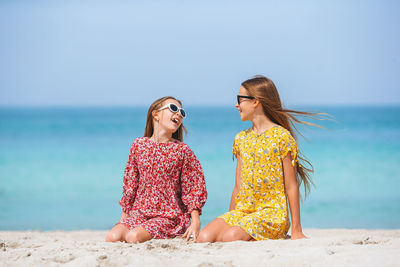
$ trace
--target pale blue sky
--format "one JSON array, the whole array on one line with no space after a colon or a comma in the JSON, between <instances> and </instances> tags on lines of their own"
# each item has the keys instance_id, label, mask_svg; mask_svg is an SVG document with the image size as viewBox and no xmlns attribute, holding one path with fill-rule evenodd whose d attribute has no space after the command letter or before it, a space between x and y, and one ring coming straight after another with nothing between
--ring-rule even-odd
<instances>
[{"instance_id":1,"label":"pale blue sky","mask_svg":"<svg viewBox=\"0 0 400 267\"><path fill-rule=\"evenodd\" d=\"M147 106L156 98L166 95L173 95L183 100L185 105L232 105L242 81L256 74L263 74L274 80L286 105L367 105L372 104L379 105L400 104L400 1L154 1L0 1L0 106Z\"/></svg>"}]
</instances>

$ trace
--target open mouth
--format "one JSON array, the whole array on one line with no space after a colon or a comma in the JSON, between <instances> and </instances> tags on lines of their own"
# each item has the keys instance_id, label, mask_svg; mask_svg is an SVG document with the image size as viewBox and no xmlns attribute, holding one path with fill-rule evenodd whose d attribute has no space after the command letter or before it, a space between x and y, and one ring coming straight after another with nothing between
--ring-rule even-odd
<instances>
[{"instance_id":1,"label":"open mouth","mask_svg":"<svg viewBox=\"0 0 400 267\"><path fill-rule=\"evenodd\" d=\"M180 123L180 121L178 119L174 118L170 120L177 125L181 124Z\"/></svg>"}]
</instances>

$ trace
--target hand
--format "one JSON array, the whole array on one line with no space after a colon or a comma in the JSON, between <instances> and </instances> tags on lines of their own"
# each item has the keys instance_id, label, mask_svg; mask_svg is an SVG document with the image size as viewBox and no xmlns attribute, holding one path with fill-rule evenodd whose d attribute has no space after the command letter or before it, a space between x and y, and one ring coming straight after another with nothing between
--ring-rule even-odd
<instances>
[{"instance_id":1,"label":"hand","mask_svg":"<svg viewBox=\"0 0 400 267\"><path fill-rule=\"evenodd\" d=\"M183 235L184 239L186 236L186 241L187 241L192 237L193 237L193 241L196 242L198 236L200 231L200 222L192 221L191 225L188 227L186 231Z\"/></svg>"},{"instance_id":2,"label":"hand","mask_svg":"<svg viewBox=\"0 0 400 267\"><path fill-rule=\"evenodd\" d=\"M293 240L307 238L302 232L303 231L292 231L291 236L291 240Z\"/></svg>"}]
</instances>

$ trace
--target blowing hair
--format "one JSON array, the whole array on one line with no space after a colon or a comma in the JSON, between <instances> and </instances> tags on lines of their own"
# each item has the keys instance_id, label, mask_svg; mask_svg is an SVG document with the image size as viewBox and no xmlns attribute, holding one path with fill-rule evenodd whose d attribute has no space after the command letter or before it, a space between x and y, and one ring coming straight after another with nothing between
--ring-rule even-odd
<instances>
[{"instance_id":1,"label":"blowing hair","mask_svg":"<svg viewBox=\"0 0 400 267\"><path fill-rule=\"evenodd\" d=\"M264 114L273 122L287 129L294 138L297 139L296 135L294 131L300 133L296 127L295 123L310 125L320 127L319 125L304 121L299 120L295 115L318 120L317 115L326 115L321 113L314 113L292 110L283 108L278 91L274 83L268 78L264 76L258 75L245 81L241 84L248 92L249 94L260 102L262 106ZM312 182L311 175L314 171L312 164L306 159L304 157L299 150L298 161L296 161L296 176L297 186L300 187L302 183L304 184L305 198L309 193ZM307 163L307 167L303 166Z\"/></svg>"},{"instance_id":2,"label":"blowing hair","mask_svg":"<svg viewBox=\"0 0 400 267\"><path fill-rule=\"evenodd\" d=\"M171 96L167 96L160 98L153 102L150 106L148 110L144 135L144 137L150 137L152 136L154 132L153 117L153 111L158 111L162 106L164 102L165 101L169 99L176 100L182 107L182 105L181 101ZM172 138L177 139L175 140L183 141L183 130L187 135L187 131L186 129L182 123L176 131L172 134Z\"/></svg>"}]
</instances>

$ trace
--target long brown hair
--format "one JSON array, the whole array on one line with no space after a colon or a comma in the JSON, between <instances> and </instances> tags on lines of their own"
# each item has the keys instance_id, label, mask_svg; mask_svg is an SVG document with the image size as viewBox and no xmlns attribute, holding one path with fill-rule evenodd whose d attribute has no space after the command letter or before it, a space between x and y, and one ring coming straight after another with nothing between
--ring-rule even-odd
<instances>
[{"instance_id":1,"label":"long brown hair","mask_svg":"<svg viewBox=\"0 0 400 267\"><path fill-rule=\"evenodd\" d=\"M150 106L148 110L144 135L144 137L150 137L152 136L154 131L153 120L153 111L157 111L160 107L161 108L164 103L165 100L171 99L176 100L182 107L182 105L181 101L171 96L166 96L161 98L160 98L153 102ZM177 139L175 140L183 141L183 130L187 135L187 131L186 129L182 123L178 129L173 133L172 138Z\"/></svg>"},{"instance_id":2,"label":"long brown hair","mask_svg":"<svg viewBox=\"0 0 400 267\"><path fill-rule=\"evenodd\" d=\"M313 119L320 119L316 116L327 114L305 112L287 109L283 108L278 91L274 83L268 78L264 76L258 75L245 81L241 84L248 92L249 94L260 102L262 106L264 114L273 122L287 129L296 140L297 138L294 130L299 133L300 133L296 127L295 123L317 126L316 124L299 120L295 115L306 117ZM305 196L307 196L310 191L310 185L313 184L311 177L311 175L314 171L312 164L306 159L304 157L299 150L299 162L296 161L296 177L298 188L302 183L304 184ZM309 166L305 167L305 163Z\"/></svg>"}]
</instances>

